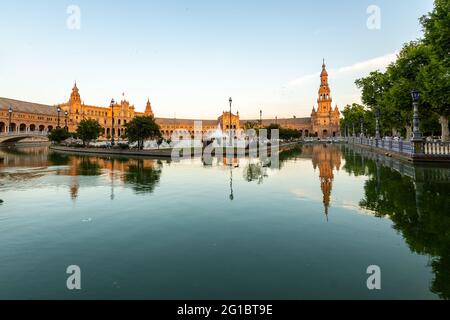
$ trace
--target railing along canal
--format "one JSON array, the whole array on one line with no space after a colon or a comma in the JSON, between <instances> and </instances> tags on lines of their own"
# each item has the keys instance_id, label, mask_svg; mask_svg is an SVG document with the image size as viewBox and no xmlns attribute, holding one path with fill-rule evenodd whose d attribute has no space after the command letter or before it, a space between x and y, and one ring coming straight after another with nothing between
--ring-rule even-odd
<instances>
[{"instance_id":1,"label":"railing along canal","mask_svg":"<svg viewBox=\"0 0 450 320\"><path fill-rule=\"evenodd\" d=\"M446 159L450 160L450 142L434 141L429 141L425 140L421 141L408 141L401 138L383 137L385 138L380 139L361 137L348 137L343 139L350 144L366 146L379 150L392 152L411 158L422 158L423 160Z\"/></svg>"}]
</instances>

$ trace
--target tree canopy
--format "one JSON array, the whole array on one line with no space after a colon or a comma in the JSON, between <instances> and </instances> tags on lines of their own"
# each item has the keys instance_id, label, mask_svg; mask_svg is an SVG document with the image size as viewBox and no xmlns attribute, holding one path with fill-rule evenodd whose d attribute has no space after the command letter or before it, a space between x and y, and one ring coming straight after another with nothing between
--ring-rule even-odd
<instances>
[{"instance_id":1,"label":"tree canopy","mask_svg":"<svg viewBox=\"0 0 450 320\"><path fill-rule=\"evenodd\" d=\"M128 139L130 143L138 142L138 149L142 149L144 145L144 141L150 139L159 139L161 136L160 127L156 122L153 116L140 116L136 117L132 120L126 125L127 129L127 133Z\"/></svg>"},{"instance_id":2,"label":"tree canopy","mask_svg":"<svg viewBox=\"0 0 450 320\"><path fill-rule=\"evenodd\" d=\"M99 121L88 119L90 120L82 120L79 124L77 130L77 135L83 142L83 146L89 145L89 144L92 140L96 140L104 131L103 127L97 122Z\"/></svg>"},{"instance_id":3,"label":"tree canopy","mask_svg":"<svg viewBox=\"0 0 450 320\"><path fill-rule=\"evenodd\" d=\"M71 134L65 129L61 128L56 128L51 131L48 137L50 141L58 143L58 144L67 139L70 138Z\"/></svg>"},{"instance_id":4,"label":"tree canopy","mask_svg":"<svg viewBox=\"0 0 450 320\"><path fill-rule=\"evenodd\" d=\"M450 114L450 0L435 0L434 10L420 19L424 30L424 38L406 43L398 55L397 60L389 65L385 72L377 71L372 72L369 76L356 80L357 87L361 89L362 101L367 108L365 112L374 113L379 110L383 132L400 132L408 138L411 130L413 111L410 92L414 89L419 90L421 97L419 104L419 108L422 120L421 125L422 132L432 134L440 131L443 141L449 141L448 119Z\"/></svg>"}]
</instances>

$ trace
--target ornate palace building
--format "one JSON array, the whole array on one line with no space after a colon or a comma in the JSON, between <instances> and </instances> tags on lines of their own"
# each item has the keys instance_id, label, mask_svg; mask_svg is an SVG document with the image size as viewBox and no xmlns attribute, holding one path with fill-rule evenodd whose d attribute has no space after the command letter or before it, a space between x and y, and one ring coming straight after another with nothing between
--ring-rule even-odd
<instances>
[{"instance_id":1,"label":"ornate palace building","mask_svg":"<svg viewBox=\"0 0 450 320\"><path fill-rule=\"evenodd\" d=\"M126 124L137 116L155 116L151 103L148 99L144 112L137 112L134 105L130 104L125 98L119 102L115 102L113 106L94 106L86 104L82 101L78 87L75 82L69 101L57 105L51 106L21 101L5 98L0 98L0 133L5 133L9 131L22 133L39 131L44 132L50 131L58 126L67 127L70 132L75 131L79 123L84 119L93 119L99 122L104 128L103 138L108 138L112 135L119 139L126 133ZM310 118L271 119L255 120L241 120L238 111L235 115L224 111L217 120L197 120L202 122L202 132L196 128L194 119L174 119L154 117L160 126L164 138L170 138L176 132L182 130L194 136L216 130L220 127L225 132L229 132L231 123L231 130L236 131L245 128L247 123L251 122L263 126L267 126L271 124L277 124L284 128L299 130L305 137L312 136L323 138L336 136L340 136L340 113L338 107L332 108L332 101L331 92L328 81L328 74L325 63L323 63L320 78L321 83L318 94L317 109L314 107ZM114 126L112 122L114 114Z\"/></svg>"}]
</instances>

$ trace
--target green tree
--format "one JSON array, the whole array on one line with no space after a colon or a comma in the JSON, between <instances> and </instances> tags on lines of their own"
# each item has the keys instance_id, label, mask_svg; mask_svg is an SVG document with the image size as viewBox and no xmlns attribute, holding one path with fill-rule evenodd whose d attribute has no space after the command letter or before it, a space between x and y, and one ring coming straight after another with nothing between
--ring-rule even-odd
<instances>
[{"instance_id":1,"label":"green tree","mask_svg":"<svg viewBox=\"0 0 450 320\"><path fill-rule=\"evenodd\" d=\"M446 0L435 0L434 10L420 19L422 24L425 36L423 40L425 44L430 46L433 56L431 63L422 73L422 80L424 84L424 95L431 105L432 110L439 116L439 120L441 127L442 141L450 141L449 125L450 109L450 20L450 1Z\"/></svg>"},{"instance_id":2,"label":"green tree","mask_svg":"<svg viewBox=\"0 0 450 320\"><path fill-rule=\"evenodd\" d=\"M433 111L432 102L429 97L437 94L432 82L427 85L426 81L431 82L440 77L430 74L431 70L436 71L434 68L430 69L433 58L432 49L421 41L413 41L404 45L395 62L391 63L384 74L378 71L371 73L368 77L356 80L356 84L362 91L362 100L364 104L373 110L379 109L382 128L383 133L396 132L404 132L407 137L411 135L412 127L413 110L410 92L414 89L418 89L421 93L430 92L429 94L423 94L420 102L421 118L428 118ZM432 123L422 122L422 130L426 132L434 129Z\"/></svg>"},{"instance_id":3,"label":"green tree","mask_svg":"<svg viewBox=\"0 0 450 320\"><path fill-rule=\"evenodd\" d=\"M351 105L347 105L342 112L341 127L344 132L348 127L349 131L349 135L353 133L353 125L355 128L355 134L358 135L361 133L361 121L363 121L364 128L370 136L375 134L375 117L374 112L367 108L358 104L354 103Z\"/></svg>"},{"instance_id":4,"label":"green tree","mask_svg":"<svg viewBox=\"0 0 450 320\"><path fill-rule=\"evenodd\" d=\"M77 130L77 134L78 138L82 140L84 146L87 146L92 140L96 140L104 131L104 130L100 124L95 120L90 120L82 120L79 124Z\"/></svg>"},{"instance_id":5,"label":"green tree","mask_svg":"<svg viewBox=\"0 0 450 320\"><path fill-rule=\"evenodd\" d=\"M422 85L422 89L421 91L424 99L428 102L430 107L429 110L436 114L441 128L440 129L443 141L449 141L450 139L449 127L450 107L450 68L446 67L444 63L435 56L433 56L429 65L428 65L422 69L419 75ZM426 129L431 130L436 129L427 124ZM425 120L429 120L428 116Z\"/></svg>"},{"instance_id":6,"label":"green tree","mask_svg":"<svg viewBox=\"0 0 450 320\"><path fill-rule=\"evenodd\" d=\"M259 123L255 121L249 121L244 124L244 129L246 130L255 129L259 128Z\"/></svg>"},{"instance_id":7,"label":"green tree","mask_svg":"<svg viewBox=\"0 0 450 320\"><path fill-rule=\"evenodd\" d=\"M161 133L159 125L156 122L153 116L140 116L136 117L127 124L127 133L128 139L130 143L138 142L138 149L143 149L144 145L144 141L148 139L157 139L161 138Z\"/></svg>"},{"instance_id":8,"label":"green tree","mask_svg":"<svg viewBox=\"0 0 450 320\"><path fill-rule=\"evenodd\" d=\"M361 97L363 104L367 107L370 112L366 116L367 118L365 122L369 127L371 133L374 134L375 120L375 116L377 109L380 113L380 123L382 124L382 128L389 130L396 125L396 121L393 119L398 119L400 115L396 115L391 105L387 101L386 94L392 86L391 81L388 74L379 71L375 71L370 73L367 77L356 80L356 85L361 91L362 97Z\"/></svg>"},{"instance_id":9,"label":"green tree","mask_svg":"<svg viewBox=\"0 0 450 320\"><path fill-rule=\"evenodd\" d=\"M396 62L391 64L387 69L387 73L390 79L392 85L387 92L385 96L386 103L389 107L389 115L393 123L393 127L399 128L396 120L406 124L407 136L409 137L411 130L413 111L410 91L417 89L421 92L425 91L420 75L426 67L430 64L432 57L430 47L425 45L420 41L413 41L405 45L399 54ZM424 117L430 115L430 104L423 96L420 102L420 109Z\"/></svg>"},{"instance_id":10,"label":"green tree","mask_svg":"<svg viewBox=\"0 0 450 320\"><path fill-rule=\"evenodd\" d=\"M270 139L272 138L272 130L279 130L279 139L286 140L299 139L303 136L302 135L301 131L293 129L284 128L278 124L270 124L270 125L263 128L268 131L267 132L267 138ZM259 134L259 129L258 131L258 136Z\"/></svg>"},{"instance_id":11,"label":"green tree","mask_svg":"<svg viewBox=\"0 0 450 320\"><path fill-rule=\"evenodd\" d=\"M389 79L386 74L379 71L375 71L370 73L367 77L355 80L356 85L362 92L362 102L369 108L374 110L380 107L384 104L384 100L383 100L385 92L390 88L390 83Z\"/></svg>"},{"instance_id":12,"label":"green tree","mask_svg":"<svg viewBox=\"0 0 450 320\"><path fill-rule=\"evenodd\" d=\"M431 45L433 51L436 55L438 59L442 61L448 68L450 64L450 0L435 0L433 11L421 18L420 20L424 30L424 43Z\"/></svg>"},{"instance_id":13,"label":"green tree","mask_svg":"<svg viewBox=\"0 0 450 320\"><path fill-rule=\"evenodd\" d=\"M442 139L446 141L450 140L449 123L450 109L450 0L435 0L434 10L420 19L424 32L425 38L406 43L398 56L396 61L389 66L385 73L378 71L372 72L369 76L356 81L356 86L362 90L362 102L371 110L380 109L381 125L386 130L400 130L406 132L406 136L411 136L412 112L410 92L414 88L421 92L420 109L422 119L421 130L427 133L432 133L436 131L436 121L440 122Z\"/></svg>"},{"instance_id":14,"label":"green tree","mask_svg":"<svg viewBox=\"0 0 450 320\"><path fill-rule=\"evenodd\" d=\"M49 135L48 137L50 141L58 143L58 144L67 139L72 135L65 129L61 128L57 128L53 130L52 130Z\"/></svg>"}]
</instances>

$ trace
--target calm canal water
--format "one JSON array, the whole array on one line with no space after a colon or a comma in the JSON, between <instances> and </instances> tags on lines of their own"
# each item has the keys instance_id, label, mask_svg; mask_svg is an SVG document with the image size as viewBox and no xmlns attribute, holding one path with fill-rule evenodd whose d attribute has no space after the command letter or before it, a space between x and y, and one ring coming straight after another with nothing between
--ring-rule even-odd
<instances>
[{"instance_id":1,"label":"calm canal water","mask_svg":"<svg viewBox=\"0 0 450 320\"><path fill-rule=\"evenodd\" d=\"M47 148L0 149L0 199L4 201L0 206L0 299L307 299L448 299L450 295L450 174L449 168L415 167L400 164L393 160L367 153L363 155L348 147L315 145L282 152L280 169L266 168L255 160L244 159L232 161L233 167L219 160L207 166L200 159L180 162L135 159L70 156L51 153ZM82 269L82 291L73 292L66 289L66 268L76 264ZM382 274L382 291L367 290L367 268L372 265L380 266Z\"/></svg>"}]
</instances>

